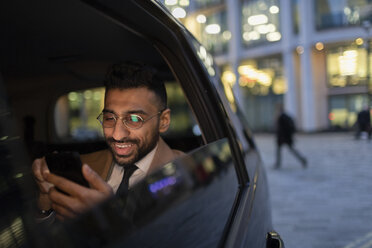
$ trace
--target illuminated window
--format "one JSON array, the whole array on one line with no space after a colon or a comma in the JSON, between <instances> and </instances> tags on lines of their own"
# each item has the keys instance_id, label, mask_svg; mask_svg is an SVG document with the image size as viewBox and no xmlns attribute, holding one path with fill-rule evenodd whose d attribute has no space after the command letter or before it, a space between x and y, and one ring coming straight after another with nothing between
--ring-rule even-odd
<instances>
[{"instance_id":1,"label":"illuminated window","mask_svg":"<svg viewBox=\"0 0 372 248\"><path fill-rule=\"evenodd\" d=\"M272 131L274 128L275 108L277 104L283 103L283 96L287 90L287 84L283 74L283 64L281 56L277 55L264 58L243 60L238 68L238 75L235 75L230 67L226 66L222 68L222 79L227 97L231 103L235 99L229 96L229 90L236 80L239 85L242 95L242 110L251 128L256 131Z\"/></svg>"},{"instance_id":2,"label":"illuminated window","mask_svg":"<svg viewBox=\"0 0 372 248\"><path fill-rule=\"evenodd\" d=\"M244 45L248 46L262 44L262 42L269 42L267 43L275 42L281 40L280 24L279 19L280 14L279 1L277 0L272 0L258 1L259 0L250 1L246 0L242 2L242 40Z\"/></svg>"},{"instance_id":3,"label":"illuminated window","mask_svg":"<svg viewBox=\"0 0 372 248\"><path fill-rule=\"evenodd\" d=\"M366 48L353 44L349 46L341 46L328 49L326 54L328 82L329 87L343 87L348 86L363 85L367 84L367 53ZM369 73L371 73L372 69L372 64L370 64ZM371 55L369 55L369 59L371 62Z\"/></svg>"},{"instance_id":4,"label":"illuminated window","mask_svg":"<svg viewBox=\"0 0 372 248\"><path fill-rule=\"evenodd\" d=\"M228 43L231 38L231 33L227 28L226 8L223 6L224 0L194 0L192 10L198 10L198 14L190 13L190 0L164 0L165 5L174 17L178 18L203 46L212 54L219 54L227 52ZM209 9L205 11L208 7L219 5L213 10Z\"/></svg>"},{"instance_id":5,"label":"illuminated window","mask_svg":"<svg viewBox=\"0 0 372 248\"><path fill-rule=\"evenodd\" d=\"M277 56L272 57L254 60L247 60L242 62L238 69L239 77L238 81L240 86L251 95L259 95L264 96L270 94L280 95L284 94L287 90L287 86L286 81L283 76L283 69L281 59Z\"/></svg>"},{"instance_id":6,"label":"illuminated window","mask_svg":"<svg viewBox=\"0 0 372 248\"><path fill-rule=\"evenodd\" d=\"M226 10L224 9L213 13L193 15L185 19L185 25L190 31L207 50L213 54L218 54L225 53L228 48L228 43L231 38L231 34L227 27L227 21Z\"/></svg>"}]
</instances>

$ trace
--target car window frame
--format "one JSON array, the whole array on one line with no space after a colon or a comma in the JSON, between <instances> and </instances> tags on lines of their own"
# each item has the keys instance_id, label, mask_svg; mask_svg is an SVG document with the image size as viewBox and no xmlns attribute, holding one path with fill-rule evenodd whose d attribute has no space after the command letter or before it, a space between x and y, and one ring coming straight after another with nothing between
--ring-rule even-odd
<instances>
[{"instance_id":1,"label":"car window frame","mask_svg":"<svg viewBox=\"0 0 372 248\"><path fill-rule=\"evenodd\" d=\"M125 29L132 31L146 40L158 51L168 65L175 78L180 84L196 118L200 127L205 144L227 137L230 144L239 185L245 188L249 183L249 179L241 149L237 141L237 137L225 111L222 103L215 88L211 82L212 80L202 62L195 53L195 49L192 42L195 42L190 34L182 24L176 19L157 1L139 0L134 1L129 0L124 3L120 1L82 0L85 3L97 11L103 16L116 23Z\"/></svg>"}]
</instances>

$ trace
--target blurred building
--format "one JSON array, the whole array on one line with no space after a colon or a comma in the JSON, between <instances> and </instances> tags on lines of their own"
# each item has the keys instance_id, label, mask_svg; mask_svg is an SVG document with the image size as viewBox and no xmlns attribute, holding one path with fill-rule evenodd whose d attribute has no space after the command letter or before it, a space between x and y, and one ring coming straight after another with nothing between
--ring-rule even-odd
<instances>
[{"instance_id":1,"label":"blurred building","mask_svg":"<svg viewBox=\"0 0 372 248\"><path fill-rule=\"evenodd\" d=\"M214 56L221 70L222 80L226 87L232 87L236 97L230 100L240 103L253 130L265 131L273 130L276 105L283 103L287 111L295 117L299 129L306 131L314 131L330 129L351 129L356 121L357 112L366 106L371 107L370 97L372 64L370 51L372 32L372 0L162 0L168 8Z\"/></svg>"}]
</instances>

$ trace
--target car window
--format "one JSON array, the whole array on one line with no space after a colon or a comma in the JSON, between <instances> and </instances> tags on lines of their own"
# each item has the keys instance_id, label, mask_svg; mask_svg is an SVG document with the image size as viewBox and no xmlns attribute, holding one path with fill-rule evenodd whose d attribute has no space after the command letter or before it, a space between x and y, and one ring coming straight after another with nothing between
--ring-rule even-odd
<instances>
[{"instance_id":1,"label":"car window","mask_svg":"<svg viewBox=\"0 0 372 248\"><path fill-rule=\"evenodd\" d=\"M179 97L182 92L176 83L172 82L166 87L171 99L169 103L172 107L172 112L176 120L173 124L177 123L178 118L187 125L175 128L165 135L164 140L180 137L189 137L197 139L200 143L186 139L180 144L191 149L184 156L166 165L159 171L147 177L135 187L132 193L125 201L126 206L121 209L123 199L113 199L97 209L83 216L74 222L56 223L52 226L36 223L34 216L36 189L32 183L32 178L29 167L25 166L18 168L18 166L30 164L30 161L14 161L14 159L25 159L28 155L23 155L18 157L10 156L8 160L3 160L4 168L13 168L2 173L2 201L6 199L8 194L12 196L3 207L3 213L6 218L2 220L0 231L0 240L6 245L29 243L28 234L33 237L31 242L36 242L36 246L49 247L56 244L71 248L71 244L96 246L84 242L94 242L100 247L111 246L124 244L128 247L173 247L177 244L183 247L216 247L223 236L224 229L229 219L230 214L238 188L238 184L228 140L225 138L205 145L201 144L201 136L191 110L187 106L186 99ZM2 151L6 154L16 154L13 143L20 147L22 140L14 133L11 139L10 134L2 133ZM2 115L2 124L9 125L11 110L6 109ZM177 117L177 113L187 115L187 117ZM206 239L204 232L210 233L210 238ZM76 234L82 237L87 239L77 238ZM221 193L225 197L218 197ZM97 232L103 234L97 236Z\"/></svg>"},{"instance_id":2,"label":"car window","mask_svg":"<svg viewBox=\"0 0 372 248\"><path fill-rule=\"evenodd\" d=\"M223 236L223 232L226 225L236 196L237 182L228 141L224 138L193 151L166 165L135 186L126 198L116 198L73 221L50 227L45 231L51 246L56 244L77 247L171 247L217 247ZM117 207L125 205L125 208Z\"/></svg>"},{"instance_id":3,"label":"car window","mask_svg":"<svg viewBox=\"0 0 372 248\"><path fill-rule=\"evenodd\" d=\"M104 101L104 87L94 88L77 91L72 91L59 97L56 102L54 109L54 122L56 134L59 139L66 141L73 140L77 141L92 140L102 138L102 128L98 124L96 119L103 107Z\"/></svg>"},{"instance_id":4,"label":"car window","mask_svg":"<svg viewBox=\"0 0 372 248\"><path fill-rule=\"evenodd\" d=\"M72 91L59 97L56 101L53 114L54 120L54 127L56 135L56 139L55 143L84 142L103 140L102 128L97 118L104 106L104 87L92 88L76 91ZM166 141L172 148L181 150L185 152L194 149L202 144L201 132L192 112L188 105L183 92L180 86L176 81L165 81L168 98L168 106L171 110L171 124L169 130L162 135ZM63 149L67 149L66 145Z\"/></svg>"}]
</instances>

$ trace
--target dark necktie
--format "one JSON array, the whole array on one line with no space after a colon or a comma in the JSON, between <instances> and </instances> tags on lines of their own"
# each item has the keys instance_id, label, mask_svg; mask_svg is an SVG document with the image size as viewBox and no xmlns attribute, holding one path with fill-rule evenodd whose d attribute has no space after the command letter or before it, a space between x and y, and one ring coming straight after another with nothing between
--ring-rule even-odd
<instances>
[{"instance_id":1,"label":"dark necktie","mask_svg":"<svg viewBox=\"0 0 372 248\"><path fill-rule=\"evenodd\" d=\"M132 164L130 165L128 165L124 166L124 173L123 178L120 184L116 193L118 195L122 195L127 194L129 186L129 179L132 175L138 168L136 165Z\"/></svg>"}]
</instances>

